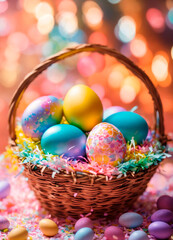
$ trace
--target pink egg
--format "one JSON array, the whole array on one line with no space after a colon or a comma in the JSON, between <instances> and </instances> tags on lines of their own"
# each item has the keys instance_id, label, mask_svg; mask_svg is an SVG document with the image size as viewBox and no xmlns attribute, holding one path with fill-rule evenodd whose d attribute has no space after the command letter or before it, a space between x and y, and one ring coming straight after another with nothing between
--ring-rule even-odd
<instances>
[{"instance_id":1,"label":"pink egg","mask_svg":"<svg viewBox=\"0 0 173 240\"><path fill-rule=\"evenodd\" d=\"M107 240L116 240L114 239L119 240L124 240L125 238L123 231L118 227L114 226L109 226L111 227L107 227L104 234Z\"/></svg>"},{"instance_id":2,"label":"pink egg","mask_svg":"<svg viewBox=\"0 0 173 240\"><path fill-rule=\"evenodd\" d=\"M75 228L76 233L79 229L87 227L92 229L93 227L93 225L92 220L86 217L82 217L84 218L80 218L77 222L76 221Z\"/></svg>"},{"instance_id":3,"label":"pink egg","mask_svg":"<svg viewBox=\"0 0 173 240\"><path fill-rule=\"evenodd\" d=\"M173 198L171 196L167 195L162 195L157 201L157 208L160 209L167 209L173 211Z\"/></svg>"}]
</instances>

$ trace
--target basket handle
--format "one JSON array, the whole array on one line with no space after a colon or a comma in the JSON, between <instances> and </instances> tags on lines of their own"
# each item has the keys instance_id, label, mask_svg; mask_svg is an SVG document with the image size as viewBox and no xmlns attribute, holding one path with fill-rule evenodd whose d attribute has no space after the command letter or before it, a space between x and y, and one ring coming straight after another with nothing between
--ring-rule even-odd
<instances>
[{"instance_id":1,"label":"basket handle","mask_svg":"<svg viewBox=\"0 0 173 240\"><path fill-rule=\"evenodd\" d=\"M98 44L82 44L72 48L67 48L50 57L34 68L24 79L19 86L12 99L10 106L8 124L9 122L9 133L12 141L16 139L15 129L16 119L16 112L19 104L24 93L27 88L35 78L50 66L55 63L65 59L78 53L85 52L98 52L102 54L107 54L117 59L121 63L125 65L132 73L142 80L142 81L148 89L150 94L152 97L154 104L155 126L155 130L158 130L162 143L165 144L167 140L165 133L164 126L164 120L162 103L158 92L150 79L143 70L138 67L129 59L115 50Z\"/></svg>"}]
</instances>

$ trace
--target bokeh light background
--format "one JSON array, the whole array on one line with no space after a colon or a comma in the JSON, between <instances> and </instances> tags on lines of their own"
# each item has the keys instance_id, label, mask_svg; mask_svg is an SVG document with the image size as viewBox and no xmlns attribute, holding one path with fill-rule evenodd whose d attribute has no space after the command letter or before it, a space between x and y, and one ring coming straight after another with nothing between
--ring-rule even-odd
<instances>
[{"instance_id":1,"label":"bokeh light background","mask_svg":"<svg viewBox=\"0 0 173 240\"><path fill-rule=\"evenodd\" d=\"M160 1L156 0L151 1L125 0L84 1L78 0L0 0L0 120L0 152L4 150L7 143L8 135L8 127L7 123L8 113L8 107L12 96L15 90L26 74L42 60L62 49L66 47L74 46L79 43L99 43L116 49L131 59L148 74L161 95L164 109L166 132L173 132L173 26L173 0ZM153 121L153 107L151 98L148 91L138 78L133 76L124 66L110 57L101 55L97 53L90 54L81 54L73 57L51 67L32 84L23 97L20 107L19 115L30 102L40 96L51 94L62 98L69 88L76 83L85 83L92 87L100 97L105 108L114 105L119 105L129 110L134 106L138 106L137 112L146 117L151 125Z\"/></svg>"}]
</instances>

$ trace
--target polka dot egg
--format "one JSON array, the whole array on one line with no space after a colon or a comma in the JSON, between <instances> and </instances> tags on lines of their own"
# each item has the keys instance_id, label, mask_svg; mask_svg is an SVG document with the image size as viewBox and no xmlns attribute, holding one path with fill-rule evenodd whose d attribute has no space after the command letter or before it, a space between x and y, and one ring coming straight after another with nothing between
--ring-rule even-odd
<instances>
[{"instance_id":1,"label":"polka dot egg","mask_svg":"<svg viewBox=\"0 0 173 240\"><path fill-rule=\"evenodd\" d=\"M126 142L122 134L116 127L111 124L107 123L104 122L97 125L93 128L89 134L88 139L87 137L86 150L87 156L90 161L90 162L95 161L100 165L110 165L115 166L122 162L125 156L126 152Z\"/></svg>"}]
</instances>

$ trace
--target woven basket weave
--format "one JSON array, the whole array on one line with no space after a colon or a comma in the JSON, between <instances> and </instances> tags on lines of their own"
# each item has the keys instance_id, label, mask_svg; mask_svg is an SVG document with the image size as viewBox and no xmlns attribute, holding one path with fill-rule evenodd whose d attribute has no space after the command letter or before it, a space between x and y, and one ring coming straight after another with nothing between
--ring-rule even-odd
<instances>
[{"instance_id":1,"label":"woven basket weave","mask_svg":"<svg viewBox=\"0 0 173 240\"><path fill-rule=\"evenodd\" d=\"M139 196L143 193L147 186L147 184L155 172L157 167L153 165L149 169L135 173L137 174L128 173L127 177L116 178L116 176L113 176L112 180L107 181L106 176L102 175L95 176L91 174L85 173L82 176L75 173L68 174L62 171L53 178L52 177L52 170L46 168L43 172L43 167L37 165L37 169L33 164L26 163L24 172L26 177L28 177L28 183L43 207L53 216L60 217L65 217L70 216L75 218L79 218L80 214L84 215L92 212L91 218L103 217L106 215L109 217L115 217L115 214L124 212L130 208ZM35 78L50 66L55 63L81 52L98 52L102 54L107 54L115 58L124 65L146 85L152 97L154 104L154 117L160 120L155 124L155 129L159 134L161 143L166 145L167 138L164 132L164 123L162 103L159 95L153 84L147 75L130 60L115 50L107 47L96 44L83 44L72 48L68 48L60 52L49 58L36 67L30 74L28 74L20 85L13 97L11 102L9 116L9 129L11 140L10 142L12 147L16 147L15 139L16 139L15 129L16 119L16 112L19 104L26 89ZM73 197L77 192L77 196Z\"/></svg>"}]
</instances>

